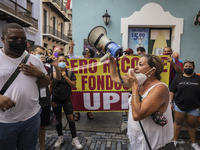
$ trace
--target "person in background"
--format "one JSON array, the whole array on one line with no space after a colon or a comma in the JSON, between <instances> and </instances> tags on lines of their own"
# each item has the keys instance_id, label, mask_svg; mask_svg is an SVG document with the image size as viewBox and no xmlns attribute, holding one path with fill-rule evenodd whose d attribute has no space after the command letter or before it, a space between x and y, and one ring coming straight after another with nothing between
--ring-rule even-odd
<instances>
[{"instance_id":1,"label":"person in background","mask_svg":"<svg viewBox=\"0 0 200 150\"><path fill-rule=\"evenodd\" d=\"M41 87L45 87L49 84L51 80L41 61L33 55L30 55L25 65L20 62L25 59L25 58L28 53L26 50L27 46L27 41L25 32L22 26L18 24L14 23L10 23L3 26L2 31L2 35L1 39L5 46L0 50L0 69L1 73L0 80L0 90L6 82L13 73L18 66L20 71L20 72L14 81L3 95L0 94L0 101L6 102L10 103L2 110L0 110L0 150L35 150L36 148L39 131L40 123L40 116L41 108L38 101L39 97L38 85ZM12 109L7 109L15 105Z\"/></svg>"},{"instance_id":2,"label":"person in background","mask_svg":"<svg viewBox=\"0 0 200 150\"><path fill-rule=\"evenodd\" d=\"M143 56L146 55L145 48L143 47L138 47L137 49L137 53L139 56Z\"/></svg>"},{"instance_id":3,"label":"person in background","mask_svg":"<svg viewBox=\"0 0 200 150\"><path fill-rule=\"evenodd\" d=\"M167 62L170 63L170 74L169 85L170 85L174 77L178 74L182 74L181 64L180 63L177 58L172 59L174 58L170 56L173 54L171 53L173 53L171 48L169 47L165 47L163 50L163 55L168 55L171 57L167 59Z\"/></svg>"},{"instance_id":4,"label":"person in background","mask_svg":"<svg viewBox=\"0 0 200 150\"><path fill-rule=\"evenodd\" d=\"M50 125L50 95L48 86L44 87L39 87L38 85L39 93L39 103L42 109L42 111L40 115L41 119L39 134L39 136L40 150L45 150L45 127ZM45 48L42 48L44 47L37 45L31 46L30 53L34 55L39 59L41 60L43 64L47 63L46 62L45 53ZM49 57L50 58L55 60L50 64L53 65L56 69L56 73L54 73L54 75L55 79L60 80L61 78L61 74L58 68L57 60L54 55ZM50 75L51 71L50 68L44 65L45 67L45 68L49 75Z\"/></svg>"},{"instance_id":5,"label":"person in background","mask_svg":"<svg viewBox=\"0 0 200 150\"><path fill-rule=\"evenodd\" d=\"M64 111L64 112L67 117L68 122L72 137L72 145L76 147L76 149L82 149L82 145L80 143L76 134L76 130L75 123L73 117L73 108L70 96L71 94L71 87L75 88L76 86L76 77L73 72L73 71L68 70L66 67L67 60L66 59L63 53L60 53L58 56L58 63L59 69L62 75L62 76L61 80L55 80L52 95L52 101L53 111L56 117L56 119L58 122L57 126L56 124L56 129L58 134L58 138L55 143L54 146L55 148L59 148L64 141L64 139L62 129L62 107ZM69 75L69 71L71 72L71 75Z\"/></svg>"},{"instance_id":6,"label":"person in background","mask_svg":"<svg viewBox=\"0 0 200 150\"><path fill-rule=\"evenodd\" d=\"M85 49L82 53L82 54L84 57L85 58L93 58L95 54L95 52L89 48L85 48ZM76 112L74 115L74 120L77 121L80 119L80 112ZM91 121L94 117L94 116L91 112L87 112L87 116Z\"/></svg>"},{"instance_id":7,"label":"person in background","mask_svg":"<svg viewBox=\"0 0 200 150\"><path fill-rule=\"evenodd\" d=\"M93 50L89 48L85 48L85 49L82 53L83 57L86 58L94 58L95 52Z\"/></svg>"},{"instance_id":8,"label":"person in background","mask_svg":"<svg viewBox=\"0 0 200 150\"><path fill-rule=\"evenodd\" d=\"M127 48L124 52L126 56L134 56L133 51L131 48Z\"/></svg>"},{"instance_id":9,"label":"person in background","mask_svg":"<svg viewBox=\"0 0 200 150\"><path fill-rule=\"evenodd\" d=\"M62 48L58 46L56 46L55 48L54 46L53 55L54 56L57 58L58 54L62 52Z\"/></svg>"},{"instance_id":10,"label":"person in background","mask_svg":"<svg viewBox=\"0 0 200 150\"><path fill-rule=\"evenodd\" d=\"M53 50L52 49L48 49L46 53L46 56L52 56L53 52Z\"/></svg>"},{"instance_id":11,"label":"person in background","mask_svg":"<svg viewBox=\"0 0 200 150\"><path fill-rule=\"evenodd\" d=\"M172 57L173 58L178 59L181 65L181 68L183 72L183 62L179 57L179 53L177 52L173 52Z\"/></svg>"},{"instance_id":12,"label":"person in background","mask_svg":"<svg viewBox=\"0 0 200 150\"><path fill-rule=\"evenodd\" d=\"M183 65L184 71L184 73L175 77L172 82L170 86L170 91L171 106L173 111L174 109L174 134L173 141L175 146L176 146L178 142L177 141L180 131L185 119L186 119L188 132L190 136L191 140L191 146L196 150L200 150L200 148L196 142L196 128L195 126L197 122L198 118L200 114L200 85L200 76L199 76L194 72L195 66L194 61L192 60L185 60Z\"/></svg>"}]
</instances>

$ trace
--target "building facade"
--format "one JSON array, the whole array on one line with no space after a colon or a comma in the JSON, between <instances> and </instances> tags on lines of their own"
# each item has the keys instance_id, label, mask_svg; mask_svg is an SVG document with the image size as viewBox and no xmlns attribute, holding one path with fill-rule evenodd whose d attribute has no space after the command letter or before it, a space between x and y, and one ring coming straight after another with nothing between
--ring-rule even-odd
<instances>
[{"instance_id":1,"label":"building facade","mask_svg":"<svg viewBox=\"0 0 200 150\"><path fill-rule=\"evenodd\" d=\"M2 30L2 28L5 24L13 22L20 24L23 28L24 27L26 34L28 43L31 45L37 44L41 45L42 39L41 32L39 32L40 30L40 11L41 1L39 0L35 0L29 1L31 0L1 0L0 3L0 30ZM1 40L0 43L0 47L3 47L3 44Z\"/></svg>"},{"instance_id":2,"label":"building facade","mask_svg":"<svg viewBox=\"0 0 200 150\"><path fill-rule=\"evenodd\" d=\"M67 22L69 22L69 20L67 16L67 12L66 5L65 6L63 0L42 0L42 30L43 42L43 46L47 49L55 49L53 48L57 46L61 47L64 53L69 49L66 47L65 46L69 44L68 30L68 26Z\"/></svg>"},{"instance_id":3,"label":"building facade","mask_svg":"<svg viewBox=\"0 0 200 150\"><path fill-rule=\"evenodd\" d=\"M84 47L84 40L88 38L88 34L94 27L98 26L102 26L106 28L107 32L107 37L116 43L120 45L125 49L129 47L135 50L137 45L138 44L142 44L145 48L147 53L161 54L162 50L166 45L172 47L173 51L179 52L181 60L190 59L195 61L196 66L195 71L200 72L199 50L200 44L200 26L194 26L194 19L199 11L200 0L189 1L185 0L175 0L177 1L169 0L167 1L153 0L150 2L146 0L129 0L123 1L119 0L111 1L103 0L99 2L91 0L74 0L73 3L73 37L75 41L76 46L74 47L74 51L76 55L81 55ZM111 16L108 25L105 25L102 17L107 12Z\"/></svg>"}]
</instances>

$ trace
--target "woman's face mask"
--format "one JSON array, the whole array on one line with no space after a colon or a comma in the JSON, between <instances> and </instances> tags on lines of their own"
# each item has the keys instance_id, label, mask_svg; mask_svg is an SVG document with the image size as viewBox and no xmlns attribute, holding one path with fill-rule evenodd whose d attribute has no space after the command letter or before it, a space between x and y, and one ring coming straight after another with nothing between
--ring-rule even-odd
<instances>
[{"instance_id":1,"label":"woman's face mask","mask_svg":"<svg viewBox=\"0 0 200 150\"><path fill-rule=\"evenodd\" d=\"M138 85L142 85L146 80L148 77L145 75L154 69L153 67L152 69L151 69L147 72L145 74L141 73L134 74L136 78L138 81ZM150 77L150 76L149 75L149 77Z\"/></svg>"},{"instance_id":2,"label":"woman's face mask","mask_svg":"<svg viewBox=\"0 0 200 150\"><path fill-rule=\"evenodd\" d=\"M60 68L65 68L67 66L65 62L59 62L58 65Z\"/></svg>"},{"instance_id":3,"label":"woman's face mask","mask_svg":"<svg viewBox=\"0 0 200 150\"><path fill-rule=\"evenodd\" d=\"M194 72L193 68L184 68L184 73L188 74L186 75L190 75Z\"/></svg>"}]
</instances>

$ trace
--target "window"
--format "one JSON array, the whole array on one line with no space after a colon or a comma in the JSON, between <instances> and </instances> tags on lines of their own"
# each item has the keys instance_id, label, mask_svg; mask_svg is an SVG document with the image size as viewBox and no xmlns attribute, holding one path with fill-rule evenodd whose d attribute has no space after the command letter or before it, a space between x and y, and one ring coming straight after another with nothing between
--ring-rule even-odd
<instances>
[{"instance_id":1,"label":"window","mask_svg":"<svg viewBox=\"0 0 200 150\"><path fill-rule=\"evenodd\" d=\"M45 43L43 44L45 48L47 48L48 44Z\"/></svg>"},{"instance_id":2,"label":"window","mask_svg":"<svg viewBox=\"0 0 200 150\"><path fill-rule=\"evenodd\" d=\"M140 47L144 47L147 53L149 54L162 55L163 48L167 46L171 47L171 28L139 28L129 27L128 32L128 47L134 50L134 54L137 54L137 48Z\"/></svg>"},{"instance_id":3,"label":"window","mask_svg":"<svg viewBox=\"0 0 200 150\"><path fill-rule=\"evenodd\" d=\"M31 0L27 0L27 9L30 13L31 17L32 15L32 4Z\"/></svg>"},{"instance_id":4,"label":"window","mask_svg":"<svg viewBox=\"0 0 200 150\"><path fill-rule=\"evenodd\" d=\"M53 17L53 35L57 34L56 33L56 19L54 15Z\"/></svg>"}]
</instances>

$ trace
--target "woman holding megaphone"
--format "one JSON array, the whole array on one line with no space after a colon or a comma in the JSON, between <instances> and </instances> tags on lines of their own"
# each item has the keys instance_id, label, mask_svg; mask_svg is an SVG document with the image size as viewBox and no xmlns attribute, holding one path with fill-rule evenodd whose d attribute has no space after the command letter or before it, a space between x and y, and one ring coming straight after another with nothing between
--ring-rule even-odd
<instances>
[{"instance_id":1,"label":"woman holding megaphone","mask_svg":"<svg viewBox=\"0 0 200 150\"><path fill-rule=\"evenodd\" d=\"M164 67L163 62L160 58L155 55L150 54L141 57L138 62L136 68L135 66L135 71L131 71L124 76L122 76L123 84L121 81L116 69L114 58L110 58L110 64L109 62L111 79L115 82L123 86L131 88L131 95L128 101L129 106L128 125L127 127L128 131L128 136L130 140L130 150L136 150L167 149L174 150L174 144L172 143L173 133L173 124L170 103L169 101L170 97L168 86L160 81L161 77L160 75L162 72Z\"/></svg>"}]
</instances>

